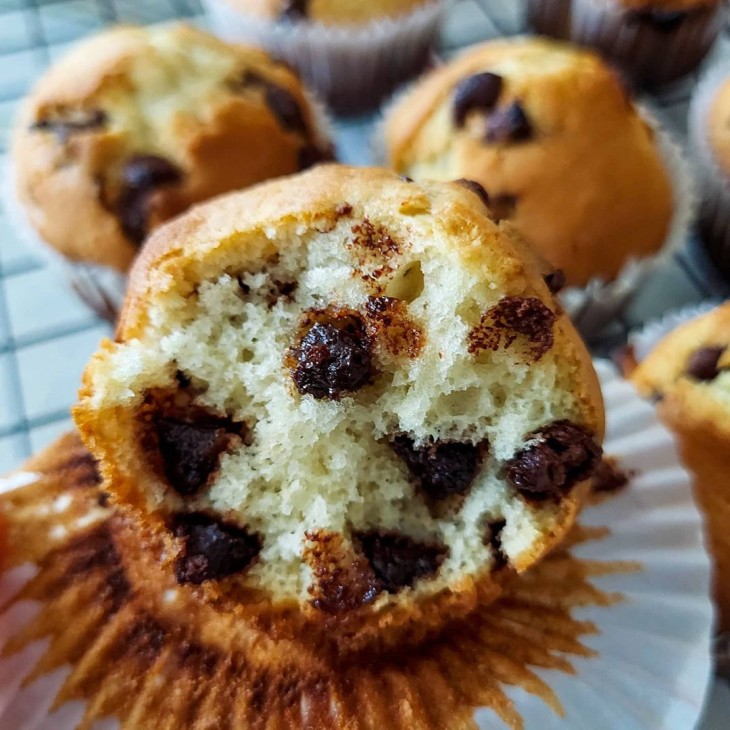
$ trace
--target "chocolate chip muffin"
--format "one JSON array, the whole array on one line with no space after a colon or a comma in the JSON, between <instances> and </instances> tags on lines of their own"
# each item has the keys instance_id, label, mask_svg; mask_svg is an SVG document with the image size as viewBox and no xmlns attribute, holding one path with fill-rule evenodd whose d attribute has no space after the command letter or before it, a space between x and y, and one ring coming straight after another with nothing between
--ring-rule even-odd
<instances>
[{"instance_id":1,"label":"chocolate chip muffin","mask_svg":"<svg viewBox=\"0 0 730 730\"><path fill-rule=\"evenodd\" d=\"M173 25L147 28L118 27L81 43L42 78L29 98L18 121L12 147L17 192L29 220L42 239L70 259L98 263L125 272L149 230L197 202L221 193L299 170L332 156L324 125L295 74L256 49L230 45L192 27Z\"/></svg>"},{"instance_id":2,"label":"chocolate chip muffin","mask_svg":"<svg viewBox=\"0 0 730 730\"><path fill-rule=\"evenodd\" d=\"M243 589L267 596L270 606L299 605L299 618L327 628L328 636L351 646L373 631L378 640L436 624L473 608L480 595L495 596L500 571L527 569L566 533L580 507L584 488L600 456L603 421L601 398L588 354L552 296L529 252L507 225L497 226L481 197L459 183L409 183L386 171L325 166L306 174L273 182L202 205L154 234L133 269L129 294L114 342L106 342L89 365L75 416L86 442L101 464L106 489L139 521L181 585L199 586L217 600L230 600Z\"/></svg>"},{"instance_id":3,"label":"chocolate chip muffin","mask_svg":"<svg viewBox=\"0 0 730 730\"><path fill-rule=\"evenodd\" d=\"M359 113L373 108L399 84L421 72L430 60L430 53L436 41L445 0L264 0L202 0L213 26L223 38L259 45L298 69L304 79L316 89L331 107L342 113Z\"/></svg>"},{"instance_id":4,"label":"chocolate chip muffin","mask_svg":"<svg viewBox=\"0 0 730 730\"><path fill-rule=\"evenodd\" d=\"M652 130L632 105L615 75L596 55L568 45L537 39L489 42L471 49L444 67L431 72L397 102L387 115L384 131L388 164L400 173L416 178L451 179L462 177L478 181L486 190L495 214L514 223L546 259L565 273L568 286L583 286L596 277L606 281L615 280L629 260L652 256L664 245L672 221L673 190Z\"/></svg>"},{"instance_id":5,"label":"chocolate chip muffin","mask_svg":"<svg viewBox=\"0 0 730 730\"><path fill-rule=\"evenodd\" d=\"M720 615L720 631L730 631L730 535L727 528L730 523L730 415L730 302L678 327L663 339L638 366L631 379L642 394L657 401L657 409L661 417L677 436L683 460L693 473L695 493L705 515L710 547L715 563L715 595Z\"/></svg>"},{"instance_id":6,"label":"chocolate chip muffin","mask_svg":"<svg viewBox=\"0 0 730 730\"><path fill-rule=\"evenodd\" d=\"M698 67L716 41L726 17L726 3L719 0L528 0L528 16L530 24L537 33L571 41L594 48L621 70L627 80L636 85L656 85L674 81L690 73Z\"/></svg>"}]
</instances>

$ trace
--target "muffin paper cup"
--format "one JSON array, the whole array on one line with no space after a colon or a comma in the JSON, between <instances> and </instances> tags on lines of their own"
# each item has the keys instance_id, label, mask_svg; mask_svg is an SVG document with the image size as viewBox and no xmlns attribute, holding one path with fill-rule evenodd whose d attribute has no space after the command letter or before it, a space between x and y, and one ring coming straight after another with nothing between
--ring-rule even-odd
<instances>
[{"instance_id":1,"label":"muffin paper cup","mask_svg":"<svg viewBox=\"0 0 730 730\"><path fill-rule=\"evenodd\" d=\"M709 679L712 609L709 599L709 567L698 513L692 501L688 475L677 461L673 441L653 412L605 361L597 363L608 409L607 451L634 475L630 486L587 510L565 543L535 568L507 584L503 599L478 610L414 652L333 667L265 674L238 652L236 637L193 630L195 610L166 612L166 623L154 613L156 585L128 582L114 537L115 512L99 506L93 463L75 435L69 435L0 484L0 507L11 547L0 582L0 727L18 730L65 730L76 727L150 727L209 728L228 723L234 727L276 729L363 727L420 730L514 727L569 730L686 730L693 727L701 711ZM156 600L178 600L166 594Z\"/></svg>"},{"instance_id":2,"label":"muffin paper cup","mask_svg":"<svg viewBox=\"0 0 730 730\"><path fill-rule=\"evenodd\" d=\"M293 65L307 82L339 113L357 113L373 108L400 83L420 72L428 64L430 51L436 40L441 19L448 0L435 0L402 17L381 19L363 26L349 27L335 27L302 21L295 23L257 18L235 8L230 0L202 0L212 26L219 35L227 40L250 43L263 47L275 56Z\"/></svg>"},{"instance_id":3,"label":"muffin paper cup","mask_svg":"<svg viewBox=\"0 0 730 730\"><path fill-rule=\"evenodd\" d=\"M592 278L584 287L565 287L558 296L560 302L576 327L588 343L594 343L600 340L610 325L629 305L646 277L679 249L686 241L696 208L696 187L688 161L679 146L662 126L654 112L644 105L639 105L637 110L654 131L656 141L673 189L673 212L665 240L661 248L656 254L640 259L629 259L613 281L607 282L599 277ZM378 164L387 164L384 128L391 111L412 89L412 85L394 96L384 107L382 120L376 127L371 143L372 154Z\"/></svg>"},{"instance_id":4,"label":"muffin paper cup","mask_svg":"<svg viewBox=\"0 0 730 730\"><path fill-rule=\"evenodd\" d=\"M728 64L718 64L707 71L695 90L690 107L689 116L689 147L691 156L696 168L701 196L700 219L703 241L711 258L726 277L730 277L730 179L715 162L710 146L706 129L707 115L717 90L728 77Z\"/></svg>"},{"instance_id":5,"label":"muffin paper cup","mask_svg":"<svg viewBox=\"0 0 730 730\"><path fill-rule=\"evenodd\" d=\"M718 2L715 8L695 12L675 29L657 28L636 19L617 0L528 0L528 20L532 28L538 33L572 41L578 44L595 48L618 66L630 81L637 85L657 85L671 82L693 71L705 57L721 31L725 17L725 2Z\"/></svg>"}]
</instances>

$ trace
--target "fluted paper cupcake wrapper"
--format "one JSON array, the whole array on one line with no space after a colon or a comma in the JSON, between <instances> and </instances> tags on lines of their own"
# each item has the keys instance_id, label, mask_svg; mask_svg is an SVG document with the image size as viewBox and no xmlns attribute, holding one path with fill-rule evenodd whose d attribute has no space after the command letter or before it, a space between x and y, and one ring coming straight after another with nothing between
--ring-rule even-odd
<instances>
[{"instance_id":1,"label":"fluted paper cupcake wrapper","mask_svg":"<svg viewBox=\"0 0 730 730\"><path fill-rule=\"evenodd\" d=\"M704 243L710 256L726 278L730 278L730 177L719 167L714 158L710 147L706 126L707 116L715 94L723 82L728 79L728 64L721 63L709 68L695 89L690 106L688 123L689 149L696 168L701 197L700 219Z\"/></svg>"},{"instance_id":2,"label":"fluted paper cupcake wrapper","mask_svg":"<svg viewBox=\"0 0 730 730\"><path fill-rule=\"evenodd\" d=\"M66 437L0 485L0 513L4 516L11 550L0 583L2 658L0 662L0 727L18 730L65 730L76 727L169 728L261 728L281 730L363 727L403 730L475 729L502 725L540 729L644 730L650 717L652 729L683 730L692 727L700 712L710 671L709 650L712 613L708 595L709 572L698 515L691 498L687 475L677 462L671 438L652 411L606 363L598 364L608 408L607 450L635 474L630 487L587 511L567 542L530 573L511 581L499 602L482 608L414 652L310 672L260 670L224 636L205 646L191 624L193 612L179 611L179 620L163 622L151 612L141 587L129 585L114 538L115 512L102 506L94 463L74 434Z\"/></svg>"},{"instance_id":3,"label":"fluted paper cupcake wrapper","mask_svg":"<svg viewBox=\"0 0 730 730\"><path fill-rule=\"evenodd\" d=\"M567 287L558 294L560 302L575 326L588 343L598 342L619 315L627 309L645 279L685 244L695 214L697 198L695 181L689 164L681 148L663 127L656 113L646 105L638 105L638 111L653 130L661 157L670 179L673 195L673 213L663 245L656 254L639 259L633 258L628 259L615 279L610 282L596 276L583 287ZM371 140L372 153L376 163L387 165L387 151L385 147L384 127L391 110L413 89L412 85L392 97L383 108L382 120L377 126Z\"/></svg>"},{"instance_id":4,"label":"fluted paper cupcake wrapper","mask_svg":"<svg viewBox=\"0 0 730 730\"><path fill-rule=\"evenodd\" d=\"M415 75L427 65L430 52L436 40L441 19L449 0L434 0L401 17L376 20L361 26L330 26L304 21L294 23L258 18L235 8L230 0L202 0L212 26L223 39L258 45L295 67L307 82L338 112L353 113L374 108L383 97L391 93L399 84Z\"/></svg>"},{"instance_id":5,"label":"fluted paper cupcake wrapper","mask_svg":"<svg viewBox=\"0 0 730 730\"><path fill-rule=\"evenodd\" d=\"M624 4L615 0L528 0L528 19L532 28L539 33L563 39L594 48L615 61L629 80L639 85L657 85L671 82L689 73L699 65L717 38L724 21L724 3L718 3L716 9L687 18L679 27L668 32L653 29L644 23L628 20L628 12Z\"/></svg>"}]
</instances>

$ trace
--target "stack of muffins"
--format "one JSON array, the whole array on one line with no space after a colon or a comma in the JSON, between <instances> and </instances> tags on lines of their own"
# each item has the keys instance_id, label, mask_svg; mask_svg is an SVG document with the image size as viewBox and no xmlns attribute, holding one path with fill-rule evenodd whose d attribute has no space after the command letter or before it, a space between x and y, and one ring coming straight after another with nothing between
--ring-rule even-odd
<instances>
[{"instance_id":1,"label":"stack of muffins","mask_svg":"<svg viewBox=\"0 0 730 730\"><path fill-rule=\"evenodd\" d=\"M372 106L427 64L443 4L438 0L328 1L207 0L222 35L254 42L272 53L223 41L188 27L114 29L83 44L42 78L20 116L13 142L14 179L20 207L37 236L63 256L73 273L84 272L86 300L116 323L115 340L103 342L86 371L74 419L118 519L113 541L137 591L179 599L192 616L213 616L262 655L267 668L284 676L291 662L305 667L411 648L497 599L508 577L522 574L564 542L580 511L602 458L603 403L591 359L569 316L591 337L626 305L650 266L682 239L688 222L689 198L676 152L655 121L635 105L618 76L596 53L561 42L528 38L484 44L428 74L386 111L381 144L390 171L323 164L335 158L327 115L289 63L339 111ZM704 45L677 67L656 71L655 83L686 73L707 51ZM720 11L709 1L696 18L707 46ZM93 266L129 274L110 292ZM536 18L555 19L555 3L532 3ZM725 161L725 142L720 130L712 138L714 159ZM159 612L179 610L160 598Z\"/></svg>"}]
</instances>

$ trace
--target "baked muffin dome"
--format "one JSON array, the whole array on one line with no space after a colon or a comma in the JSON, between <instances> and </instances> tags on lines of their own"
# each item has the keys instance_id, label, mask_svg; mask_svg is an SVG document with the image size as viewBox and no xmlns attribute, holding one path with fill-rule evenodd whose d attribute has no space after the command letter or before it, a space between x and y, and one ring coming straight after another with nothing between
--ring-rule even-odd
<instances>
[{"instance_id":1,"label":"baked muffin dome","mask_svg":"<svg viewBox=\"0 0 730 730\"><path fill-rule=\"evenodd\" d=\"M730 178L730 75L718 88L711 103L706 120L707 137L713 160L717 166L726 177Z\"/></svg>"},{"instance_id":2,"label":"baked muffin dome","mask_svg":"<svg viewBox=\"0 0 730 730\"><path fill-rule=\"evenodd\" d=\"M662 418L677 436L683 460L693 473L695 492L705 515L710 547L715 563L715 596L719 609L721 631L730 630L730 492L728 477L730 471L730 303L726 303L712 311L678 327L663 339L639 365L632 375L632 380L642 394L657 400L657 410Z\"/></svg>"},{"instance_id":3,"label":"baked muffin dome","mask_svg":"<svg viewBox=\"0 0 730 730\"><path fill-rule=\"evenodd\" d=\"M12 147L17 191L30 221L43 239L69 258L108 265L122 271L128 268L148 230L201 200L273 177L292 173L331 156L331 146L324 134L324 125L295 74L257 49L230 45L192 27L174 25L148 28L118 27L80 44L41 79L20 116Z\"/></svg>"},{"instance_id":4,"label":"baked muffin dome","mask_svg":"<svg viewBox=\"0 0 730 730\"><path fill-rule=\"evenodd\" d=\"M474 606L479 587L495 591L498 573L508 564L520 572L536 561L568 530L580 506L584 484L600 455L603 421L601 397L590 359L572 326L554 302L534 260L510 226L494 224L480 196L460 183L410 183L387 171L325 166L305 174L271 182L200 206L153 234L132 271L129 293L114 342L106 342L90 362L75 415L85 441L100 462L107 491L166 546L159 549L181 584L200 585L218 597L246 589L269 595L271 605L297 604L308 617L336 616L339 634L351 642L375 624L393 629L416 617L420 626L445 620ZM440 610L423 608L433 598Z\"/></svg>"},{"instance_id":5,"label":"baked muffin dome","mask_svg":"<svg viewBox=\"0 0 730 730\"><path fill-rule=\"evenodd\" d=\"M453 179L463 177L478 181L486 188L496 214L513 222L551 264L564 270L569 285L584 286L593 276L612 281L630 258L646 257L660 250L669 230L674 207L671 184L650 128L631 104L614 73L593 53L539 38L486 43L468 51L453 62L430 73L399 100L387 116L385 130L388 164L399 172L415 178Z\"/></svg>"},{"instance_id":6,"label":"baked muffin dome","mask_svg":"<svg viewBox=\"0 0 730 730\"><path fill-rule=\"evenodd\" d=\"M294 22L305 20L331 26L354 26L361 25L385 18L393 18L407 14L421 6L434 2L436 0L225 0L232 6L252 15L264 18L289 20Z\"/></svg>"}]
</instances>

